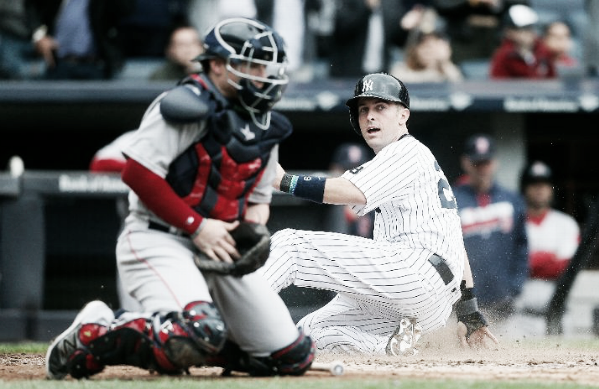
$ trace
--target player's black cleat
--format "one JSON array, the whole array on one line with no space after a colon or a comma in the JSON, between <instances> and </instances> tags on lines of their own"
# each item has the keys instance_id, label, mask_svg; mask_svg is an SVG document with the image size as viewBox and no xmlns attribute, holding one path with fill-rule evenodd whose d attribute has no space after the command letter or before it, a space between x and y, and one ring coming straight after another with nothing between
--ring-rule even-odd
<instances>
[{"instance_id":1,"label":"player's black cleat","mask_svg":"<svg viewBox=\"0 0 599 389\"><path fill-rule=\"evenodd\" d=\"M114 318L114 313L106 304L100 301L92 301L81 310L70 327L54 339L46 353L46 378L58 380L63 378L69 373L75 378L87 377L102 370L103 366L95 364L88 349L89 342L104 334Z\"/></svg>"}]
</instances>

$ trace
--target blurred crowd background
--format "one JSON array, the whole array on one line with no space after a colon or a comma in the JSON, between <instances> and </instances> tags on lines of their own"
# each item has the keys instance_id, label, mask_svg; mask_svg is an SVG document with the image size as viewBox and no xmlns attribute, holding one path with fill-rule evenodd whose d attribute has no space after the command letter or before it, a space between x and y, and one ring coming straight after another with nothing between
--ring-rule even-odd
<instances>
[{"instance_id":1,"label":"blurred crowd background","mask_svg":"<svg viewBox=\"0 0 599 389\"><path fill-rule=\"evenodd\" d=\"M408 82L458 82L469 79L597 77L599 65L599 2L590 0L317 0L0 0L0 78L13 80L70 79L82 80L119 79L174 80L199 69L189 60L202 51L201 38L206 30L223 18L238 16L257 18L270 25L286 39L291 82L309 82L320 79L341 78L357 79L366 72L387 71Z\"/></svg>"}]
</instances>

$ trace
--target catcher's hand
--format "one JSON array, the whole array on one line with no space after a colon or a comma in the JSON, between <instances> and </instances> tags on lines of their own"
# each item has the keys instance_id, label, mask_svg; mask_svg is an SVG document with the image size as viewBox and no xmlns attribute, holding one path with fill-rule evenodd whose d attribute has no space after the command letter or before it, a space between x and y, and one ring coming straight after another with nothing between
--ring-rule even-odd
<instances>
[{"instance_id":1,"label":"catcher's hand","mask_svg":"<svg viewBox=\"0 0 599 389\"><path fill-rule=\"evenodd\" d=\"M195 265L202 271L213 272L225 275L231 275L239 277L253 272L262 266L268 258L270 249L270 233L264 225L258 223L248 222L241 222L238 227L231 231L231 235L236 243L236 247L241 257L232 263L217 261L212 259L199 250L194 257Z\"/></svg>"}]
</instances>

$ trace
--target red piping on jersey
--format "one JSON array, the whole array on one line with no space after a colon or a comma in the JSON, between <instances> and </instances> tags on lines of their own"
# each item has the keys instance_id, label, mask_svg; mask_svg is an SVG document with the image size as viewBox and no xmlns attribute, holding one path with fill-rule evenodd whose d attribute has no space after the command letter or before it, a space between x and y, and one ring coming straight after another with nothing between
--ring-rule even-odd
<instances>
[{"instance_id":1,"label":"red piping on jersey","mask_svg":"<svg viewBox=\"0 0 599 389\"><path fill-rule=\"evenodd\" d=\"M143 264L156 275L156 276L163 284L165 288L178 305L182 306L181 302L178 300L177 295L173 291L170 286L163 277L160 272L159 272L145 259L139 256L137 251L134 248L130 237L130 233L127 233L126 238L127 236L127 241L131 252L137 261Z\"/></svg>"}]
</instances>

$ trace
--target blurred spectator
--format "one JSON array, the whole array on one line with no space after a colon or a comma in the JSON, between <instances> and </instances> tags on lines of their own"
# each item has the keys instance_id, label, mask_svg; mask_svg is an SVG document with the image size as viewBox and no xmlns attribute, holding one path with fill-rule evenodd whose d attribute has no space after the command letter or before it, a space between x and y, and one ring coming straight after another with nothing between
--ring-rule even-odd
<instances>
[{"instance_id":1,"label":"blurred spectator","mask_svg":"<svg viewBox=\"0 0 599 389\"><path fill-rule=\"evenodd\" d=\"M391 55L393 47L403 47L408 34L400 25L401 18L407 11L402 0L335 0L334 26L328 55L330 62L329 76L333 78L359 78L365 73L384 71L388 69L391 62Z\"/></svg>"},{"instance_id":2,"label":"blurred spectator","mask_svg":"<svg viewBox=\"0 0 599 389\"><path fill-rule=\"evenodd\" d=\"M556 281L565 270L576 251L580 242L580 230L579 226L573 217L556 209L552 208L554 197L554 182L551 168L541 161L534 161L525 168L521 176L520 188L525 198L527 206L527 221L526 225L529 250L529 265L530 277L525 284L518 302L519 309L525 312L540 314L545 313L547 306L555 291ZM540 318L543 322L537 332L544 335L544 318Z\"/></svg>"},{"instance_id":3,"label":"blurred spectator","mask_svg":"<svg viewBox=\"0 0 599 389\"><path fill-rule=\"evenodd\" d=\"M27 18L26 5L26 0L0 0L0 79L14 79L21 80L37 78L43 74L44 70L43 61L36 53L31 43L32 31Z\"/></svg>"},{"instance_id":4,"label":"blurred spectator","mask_svg":"<svg viewBox=\"0 0 599 389\"><path fill-rule=\"evenodd\" d=\"M585 9L588 19L586 24L586 28L584 36L584 61L587 75L593 77L599 77L599 1L595 0L585 0Z\"/></svg>"},{"instance_id":5,"label":"blurred spectator","mask_svg":"<svg viewBox=\"0 0 599 389\"><path fill-rule=\"evenodd\" d=\"M306 35L304 41L304 59L312 66L313 76L317 78L325 78L328 73L328 64L332 35L334 28L334 22L335 0L305 0L305 9L304 9L306 28Z\"/></svg>"},{"instance_id":6,"label":"blurred spectator","mask_svg":"<svg viewBox=\"0 0 599 389\"><path fill-rule=\"evenodd\" d=\"M218 22L227 18L234 17L239 17L256 18L257 14L256 5L254 0L188 0L188 14L189 22L203 35Z\"/></svg>"},{"instance_id":7,"label":"blurred spectator","mask_svg":"<svg viewBox=\"0 0 599 389\"><path fill-rule=\"evenodd\" d=\"M287 69L291 77L297 80L298 71L303 70L304 64L304 39L306 34L305 13L305 4L304 0L254 0L256 8L256 18L261 21L273 27L282 37L286 44L286 52L288 60L288 65Z\"/></svg>"},{"instance_id":8,"label":"blurred spectator","mask_svg":"<svg viewBox=\"0 0 599 389\"><path fill-rule=\"evenodd\" d=\"M373 212L360 217L352 210L351 206L340 206L334 205L330 207L330 212L326 219L327 224L327 230L337 232L372 238L373 234L374 214ZM360 143L342 143L335 150L329 168L331 176L338 176L351 169L356 168L373 158L372 150Z\"/></svg>"},{"instance_id":9,"label":"blurred spectator","mask_svg":"<svg viewBox=\"0 0 599 389\"><path fill-rule=\"evenodd\" d=\"M134 10L135 0L31 0L31 25L35 27L33 38L36 49L44 59L47 66L45 77L49 79L75 79L79 80L106 79L112 78L122 68L124 57L120 47L120 34L118 28L119 21Z\"/></svg>"},{"instance_id":10,"label":"blurred spectator","mask_svg":"<svg viewBox=\"0 0 599 389\"><path fill-rule=\"evenodd\" d=\"M158 58L164 56L164 49L168 43L170 34L176 25L188 24L188 4L189 0L134 0L136 5L132 14L122 20L119 26L122 36L122 42L125 54L127 58Z\"/></svg>"},{"instance_id":11,"label":"blurred spectator","mask_svg":"<svg viewBox=\"0 0 599 389\"><path fill-rule=\"evenodd\" d=\"M520 195L505 188L496 182L495 177L499 163L497 159L495 139L485 134L475 134L467 139L461 159L461 166L468 179L467 183L453 187L459 209L465 245L475 279L477 299L481 309L489 313L493 319L504 320L514 313L516 297L520 294L528 275L528 254L526 230L526 210L524 202Z\"/></svg>"},{"instance_id":12,"label":"blurred spectator","mask_svg":"<svg viewBox=\"0 0 599 389\"><path fill-rule=\"evenodd\" d=\"M513 5L508 11L506 18L506 25L504 29L504 39L493 55L490 66L490 77L496 79L511 78L548 79L557 77L556 69L553 56L538 35L535 29L538 19L536 12L530 7L523 5Z\"/></svg>"},{"instance_id":13,"label":"blurred spectator","mask_svg":"<svg viewBox=\"0 0 599 389\"><path fill-rule=\"evenodd\" d=\"M460 66L466 61L488 61L491 57L495 48L500 45L503 23L505 14L512 4L528 4L528 1L508 0L433 0L433 5L439 14L446 22L448 35L452 46L453 62Z\"/></svg>"},{"instance_id":14,"label":"blurred spectator","mask_svg":"<svg viewBox=\"0 0 599 389\"><path fill-rule=\"evenodd\" d=\"M402 2L405 12L401 18L400 25L405 32L410 33L418 30L427 32L435 30L441 27L445 28L445 22L439 18L438 14L432 5L432 0L402 0Z\"/></svg>"},{"instance_id":15,"label":"blurred spectator","mask_svg":"<svg viewBox=\"0 0 599 389\"><path fill-rule=\"evenodd\" d=\"M419 32L409 39L405 49L404 60L394 64L390 70L390 73L404 82L410 83L427 82L457 82L464 79L460 70L451 60L451 46L446 36L437 30L432 32Z\"/></svg>"},{"instance_id":16,"label":"blurred spectator","mask_svg":"<svg viewBox=\"0 0 599 389\"><path fill-rule=\"evenodd\" d=\"M545 26L542 33L542 38L543 42L550 52L553 57L553 60L559 76L571 69L577 69L580 65L578 59L571 54L573 50L574 44L571 34L571 30L568 24L562 21L554 21Z\"/></svg>"},{"instance_id":17,"label":"blurred spectator","mask_svg":"<svg viewBox=\"0 0 599 389\"><path fill-rule=\"evenodd\" d=\"M181 26L174 29L170 36L169 43L165 51L166 60L164 64L153 72L150 76L150 80L179 80L190 74L201 70L201 66L198 61L193 61L199 54L203 52L202 42L198 32L194 27L188 26Z\"/></svg>"}]
</instances>

